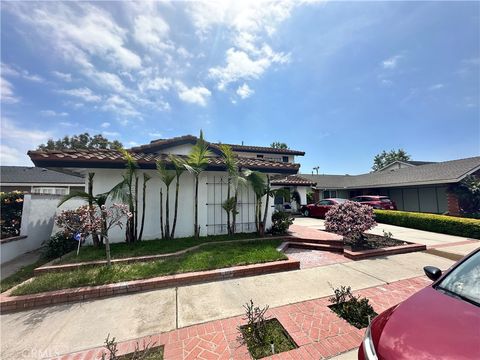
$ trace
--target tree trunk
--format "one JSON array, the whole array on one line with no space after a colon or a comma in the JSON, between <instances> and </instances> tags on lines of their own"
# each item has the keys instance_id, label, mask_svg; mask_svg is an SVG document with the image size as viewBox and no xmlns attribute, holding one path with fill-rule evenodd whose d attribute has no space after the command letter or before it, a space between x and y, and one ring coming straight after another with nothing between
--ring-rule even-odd
<instances>
[{"instance_id":1,"label":"tree trunk","mask_svg":"<svg viewBox=\"0 0 480 360\"><path fill-rule=\"evenodd\" d=\"M174 239L175 233L176 224L177 220L178 206L179 186L180 177L178 176L177 175L176 181L175 198L174 217L171 234L169 238Z\"/></svg>"},{"instance_id":2,"label":"tree trunk","mask_svg":"<svg viewBox=\"0 0 480 360\"><path fill-rule=\"evenodd\" d=\"M88 202L89 208L90 222L93 223L94 219L94 214L93 193L93 180L95 173L89 173L88 176L88 196L89 194ZM92 233L92 238L94 246L99 247L100 247L101 243L102 243L99 238L98 234L94 233L93 235Z\"/></svg>"},{"instance_id":3,"label":"tree trunk","mask_svg":"<svg viewBox=\"0 0 480 360\"><path fill-rule=\"evenodd\" d=\"M232 231L232 235L235 234L236 230L236 219L237 211L238 193L238 184L236 189L235 187L234 202L234 204L232 214L232 225L231 223Z\"/></svg>"},{"instance_id":4,"label":"tree trunk","mask_svg":"<svg viewBox=\"0 0 480 360\"><path fill-rule=\"evenodd\" d=\"M227 231L230 236L232 234L231 223L231 209L228 209L227 212ZM231 200L230 199L230 195L231 189L230 190L231 185L231 181L230 177L228 177L227 190L227 201Z\"/></svg>"},{"instance_id":5,"label":"tree trunk","mask_svg":"<svg viewBox=\"0 0 480 360\"><path fill-rule=\"evenodd\" d=\"M137 241L138 237L138 186L139 178L137 175L135 178L135 217L134 236L134 241Z\"/></svg>"},{"instance_id":6,"label":"tree trunk","mask_svg":"<svg viewBox=\"0 0 480 360\"><path fill-rule=\"evenodd\" d=\"M270 187L269 182L269 177L267 174L267 183L266 200L265 208L263 216L262 224L261 229L261 234L259 235L264 236L265 234L265 230L268 212Z\"/></svg>"},{"instance_id":7,"label":"tree trunk","mask_svg":"<svg viewBox=\"0 0 480 360\"><path fill-rule=\"evenodd\" d=\"M169 210L169 184L166 189L166 196L165 215L165 235L166 239L169 239L170 237L170 231Z\"/></svg>"},{"instance_id":8,"label":"tree trunk","mask_svg":"<svg viewBox=\"0 0 480 360\"><path fill-rule=\"evenodd\" d=\"M107 234L104 234L103 236L105 240L105 248L106 252L107 266L111 266L111 253L110 248L109 239Z\"/></svg>"},{"instance_id":9,"label":"tree trunk","mask_svg":"<svg viewBox=\"0 0 480 360\"><path fill-rule=\"evenodd\" d=\"M138 239L140 241L142 241L144 226L145 218L146 198L146 183L148 180L147 181L144 175L143 187L142 200L142 211L141 224L140 231Z\"/></svg>"},{"instance_id":10,"label":"tree trunk","mask_svg":"<svg viewBox=\"0 0 480 360\"><path fill-rule=\"evenodd\" d=\"M200 234L198 223L198 196L199 180L199 176L198 173L195 177L195 199L194 218L194 237L198 239L199 237L199 232Z\"/></svg>"},{"instance_id":11,"label":"tree trunk","mask_svg":"<svg viewBox=\"0 0 480 360\"><path fill-rule=\"evenodd\" d=\"M130 178L128 183L129 191L128 195L129 207L129 212L133 215L127 220L126 233L126 239L127 243L132 243L134 240L134 225L135 227L134 220L135 209L134 206L133 197L132 190L133 192L132 185L132 178Z\"/></svg>"},{"instance_id":12,"label":"tree trunk","mask_svg":"<svg viewBox=\"0 0 480 360\"><path fill-rule=\"evenodd\" d=\"M161 238L164 239L164 234L163 217L163 190L161 187L160 192L160 220L161 234Z\"/></svg>"}]
</instances>

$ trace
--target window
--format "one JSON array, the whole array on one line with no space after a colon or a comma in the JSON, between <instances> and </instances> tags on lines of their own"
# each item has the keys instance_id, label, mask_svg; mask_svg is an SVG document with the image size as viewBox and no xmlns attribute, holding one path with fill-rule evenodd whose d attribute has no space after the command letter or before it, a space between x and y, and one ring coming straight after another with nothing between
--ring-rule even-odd
<instances>
[{"instance_id":1,"label":"window","mask_svg":"<svg viewBox=\"0 0 480 360\"><path fill-rule=\"evenodd\" d=\"M265 155L257 154L257 158L262 158L262 159L265 157L263 156Z\"/></svg>"},{"instance_id":2,"label":"window","mask_svg":"<svg viewBox=\"0 0 480 360\"><path fill-rule=\"evenodd\" d=\"M36 194L40 194L59 195L64 195L68 194L68 189L66 188L43 187L42 187L33 187L32 189L32 193Z\"/></svg>"},{"instance_id":3,"label":"window","mask_svg":"<svg viewBox=\"0 0 480 360\"><path fill-rule=\"evenodd\" d=\"M333 190L331 191L330 192L330 197L332 198L336 198L337 196L337 191Z\"/></svg>"},{"instance_id":4,"label":"window","mask_svg":"<svg viewBox=\"0 0 480 360\"><path fill-rule=\"evenodd\" d=\"M289 157L287 156L283 156L282 159L283 162L289 162Z\"/></svg>"},{"instance_id":5,"label":"window","mask_svg":"<svg viewBox=\"0 0 480 360\"><path fill-rule=\"evenodd\" d=\"M327 200L322 200L317 204L320 205L324 206L327 205L331 205L331 201Z\"/></svg>"}]
</instances>

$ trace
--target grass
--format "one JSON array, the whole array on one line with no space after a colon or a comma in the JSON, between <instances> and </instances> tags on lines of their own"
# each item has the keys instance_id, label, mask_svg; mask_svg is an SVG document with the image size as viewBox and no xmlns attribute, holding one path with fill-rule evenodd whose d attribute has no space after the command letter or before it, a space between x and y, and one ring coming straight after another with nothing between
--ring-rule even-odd
<instances>
[{"instance_id":1,"label":"grass","mask_svg":"<svg viewBox=\"0 0 480 360\"><path fill-rule=\"evenodd\" d=\"M110 245L112 259L160 254L171 253L204 243L216 241L227 241L245 239L249 239L259 237L254 233L240 233L233 235L220 235L203 237L196 239L194 237L178 238L171 240L150 240L138 242L132 244L122 243L114 243ZM54 263L57 264L64 264L100 260L105 260L105 252L104 248L99 248L92 246L85 246L81 248L78 256L73 252L65 255Z\"/></svg>"},{"instance_id":2,"label":"grass","mask_svg":"<svg viewBox=\"0 0 480 360\"><path fill-rule=\"evenodd\" d=\"M4 279L0 281L0 292L3 292L25 281L33 276L34 269L44 264L49 260L45 259L40 259L34 263L21 268L15 273Z\"/></svg>"},{"instance_id":3,"label":"grass","mask_svg":"<svg viewBox=\"0 0 480 360\"><path fill-rule=\"evenodd\" d=\"M270 319L265 322L265 332L266 334L264 344L259 345L254 342L250 336L245 336L244 333L249 330L244 326L240 328L250 353L254 359L258 359L272 355L271 342L273 342L275 351L276 354L297 348L297 346L277 319Z\"/></svg>"},{"instance_id":4,"label":"grass","mask_svg":"<svg viewBox=\"0 0 480 360\"><path fill-rule=\"evenodd\" d=\"M164 358L164 346L156 346L158 347L153 347L148 349L148 353L144 355L145 351L140 351L136 353L132 353L119 356L118 357L119 360L133 360L137 359L148 360L163 360Z\"/></svg>"},{"instance_id":5,"label":"grass","mask_svg":"<svg viewBox=\"0 0 480 360\"><path fill-rule=\"evenodd\" d=\"M109 267L105 266L90 267L66 272L47 273L36 277L31 281L20 286L13 291L12 295L20 295L85 286L94 286L125 281L143 279L166 275L196 271L216 269L240 265L259 263L288 259L284 254L276 250L283 240L264 240L239 243L209 244L199 250L174 258L150 262L113 265Z\"/></svg>"}]
</instances>

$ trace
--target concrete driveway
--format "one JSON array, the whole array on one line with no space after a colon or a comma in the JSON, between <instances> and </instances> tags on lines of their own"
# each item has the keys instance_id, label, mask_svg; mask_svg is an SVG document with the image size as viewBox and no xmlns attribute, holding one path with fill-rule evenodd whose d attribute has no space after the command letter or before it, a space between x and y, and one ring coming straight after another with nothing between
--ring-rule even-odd
<instances>
[{"instance_id":1,"label":"concrete driveway","mask_svg":"<svg viewBox=\"0 0 480 360\"><path fill-rule=\"evenodd\" d=\"M268 304L273 307L331 295L331 286L350 285L355 290L384 284L394 281L423 275L423 265L433 265L446 270L453 262L444 258L424 253L409 253L347 263L327 265L320 267L280 273L154 291L80 303L61 305L40 309L1 315L1 359L39 359L102 345L107 335L115 336L119 341L132 339L191 325L242 314L242 305L250 299L259 304Z\"/></svg>"}]
</instances>

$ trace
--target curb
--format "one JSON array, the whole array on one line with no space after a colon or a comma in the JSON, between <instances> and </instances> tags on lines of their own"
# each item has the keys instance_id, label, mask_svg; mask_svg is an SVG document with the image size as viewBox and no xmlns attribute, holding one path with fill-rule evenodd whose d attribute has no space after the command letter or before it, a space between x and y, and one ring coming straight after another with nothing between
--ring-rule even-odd
<instances>
[{"instance_id":1,"label":"curb","mask_svg":"<svg viewBox=\"0 0 480 360\"><path fill-rule=\"evenodd\" d=\"M427 249L426 245L420 244L409 243L408 245L402 245L393 247L376 249L369 250L355 251L344 249L343 255L347 258L354 260L361 260L373 257L390 255L422 251Z\"/></svg>"}]
</instances>

